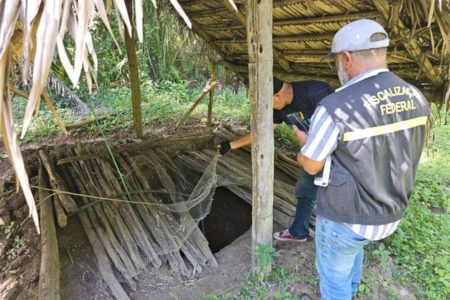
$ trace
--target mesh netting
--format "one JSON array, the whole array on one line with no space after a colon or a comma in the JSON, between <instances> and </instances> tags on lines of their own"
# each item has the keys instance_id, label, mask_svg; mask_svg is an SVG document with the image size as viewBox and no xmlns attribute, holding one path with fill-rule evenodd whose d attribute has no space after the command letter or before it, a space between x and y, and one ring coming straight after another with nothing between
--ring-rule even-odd
<instances>
[{"instance_id":1,"label":"mesh netting","mask_svg":"<svg viewBox=\"0 0 450 300\"><path fill-rule=\"evenodd\" d=\"M210 212L216 187L218 186L218 176L216 172L218 156L203 161L204 169L202 175L199 168L194 172L188 170L187 166L182 166L182 159L171 157L165 152L148 151L132 156L124 152L113 158L99 158L83 161L76 161L61 168L66 179L73 182L74 189L85 195L107 198L112 201L93 200L88 197L82 198L83 204L87 206L87 213L110 259L118 280L128 283L129 288L135 289L135 277L150 264L157 268L166 262L172 271L190 276L205 266L217 264L209 248L208 243L198 225ZM86 151L77 150L77 156ZM125 196L129 200L124 202Z\"/></svg>"}]
</instances>

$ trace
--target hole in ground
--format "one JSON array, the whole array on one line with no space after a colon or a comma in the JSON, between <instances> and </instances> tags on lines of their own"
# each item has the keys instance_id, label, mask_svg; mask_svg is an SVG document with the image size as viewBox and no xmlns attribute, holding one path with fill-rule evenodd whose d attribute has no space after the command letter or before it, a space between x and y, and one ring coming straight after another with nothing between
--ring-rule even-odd
<instances>
[{"instance_id":1,"label":"hole in ground","mask_svg":"<svg viewBox=\"0 0 450 300\"><path fill-rule=\"evenodd\" d=\"M203 224L199 224L204 232L205 236L209 243L210 248L213 253L217 252L232 242L244 233L251 227L252 221L251 215L252 211L251 205L250 205L233 193L227 189L222 187L218 187L215 192L211 210L209 215L203 220Z\"/></svg>"}]
</instances>

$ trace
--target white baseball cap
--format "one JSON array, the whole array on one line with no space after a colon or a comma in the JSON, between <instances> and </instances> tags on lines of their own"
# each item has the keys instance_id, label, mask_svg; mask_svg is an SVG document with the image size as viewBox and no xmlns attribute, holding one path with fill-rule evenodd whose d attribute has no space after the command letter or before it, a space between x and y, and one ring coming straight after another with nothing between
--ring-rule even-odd
<instances>
[{"instance_id":1,"label":"white baseball cap","mask_svg":"<svg viewBox=\"0 0 450 300\"><path fill-rule=\"evenodd\" d=\"M348 24L341 28L334 36L331 51L325 58L330 57L335 54L345 51L353 52L354 51L365 50L388 47L389 43L388 35L384 28L380 24L373 20L365 19L359 19ZM381 33L385 35L385 39L375 40L372 38L375 33Z\"/></svg>"}]
</instances>

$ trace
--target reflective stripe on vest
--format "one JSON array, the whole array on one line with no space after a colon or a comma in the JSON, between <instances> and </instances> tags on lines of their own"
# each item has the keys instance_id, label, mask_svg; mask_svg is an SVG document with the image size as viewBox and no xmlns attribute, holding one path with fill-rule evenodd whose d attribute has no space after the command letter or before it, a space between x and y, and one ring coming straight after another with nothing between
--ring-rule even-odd
<instances>
[{"instance_id":1,"label":"reflective stripe on vest","mask_svg":"<svg viewBox=\"0 0 450 300\"><path fill-rule=\"evenodd\" d=\"M386 134L395 132L423 125L427 123L428 116L423 116L404 121L400 121L395 123L374 127L363 129L356 130L351 132L346 132L343 137L343 141L349 141L371 137Z\"/></svg>"}]
</instances>

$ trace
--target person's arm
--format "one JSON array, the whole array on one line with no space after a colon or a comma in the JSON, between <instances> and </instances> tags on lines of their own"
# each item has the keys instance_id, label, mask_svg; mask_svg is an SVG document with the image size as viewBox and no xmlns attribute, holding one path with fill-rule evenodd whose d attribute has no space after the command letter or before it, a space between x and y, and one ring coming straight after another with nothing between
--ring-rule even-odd
<instances>
[{"instance_id":1,"label":"person's arm","mask_svg":"<svg viewBox=\"0 0 450 300\"><path fill-rule=\"evenodd\" d=\"M227 153L231 150L233 150L238 149L251 144L252 142L252 138L250 133L248 133L243 136L235 140L230 142L226 141L221 143L217 146L218 150L218 151L221 155L225 155ZM280 124L273 124L273 129L277 128Z\"/></svg>"},{"instance_id":2,"label":"person's arm","mask_svg":"<svg viewBox=\"0 0 450 300\"><path fill-rule=\"evenodd\" d=\"M297 139L301 147L301 152L298 153L297 158L298 163L308 174L315 175L322 170L326 159L336 148L338 139L340 133L333 120L324 107L320 106L315 112L311 121L311 127L308 135L301 131L295 128L294 129Z\"/></svg>"},{"instance_id":3,"label":"person's arm","mask_svg":"<svg viewBox=\"0 0 450 300\"><path fill-rule=\"evenodd\" d=\"M297 155L297 161L303 168L307 173L311 175L315 175L320 172L323 168L325 161L326 160L322 160L318 161L310 159L304 155L300 152ZM300 148L304 148L302 147L307 143L308 137L306 133L300 130L296 127L294 126L293 128L300 146Z\"/></svg>"}]
</instances>

